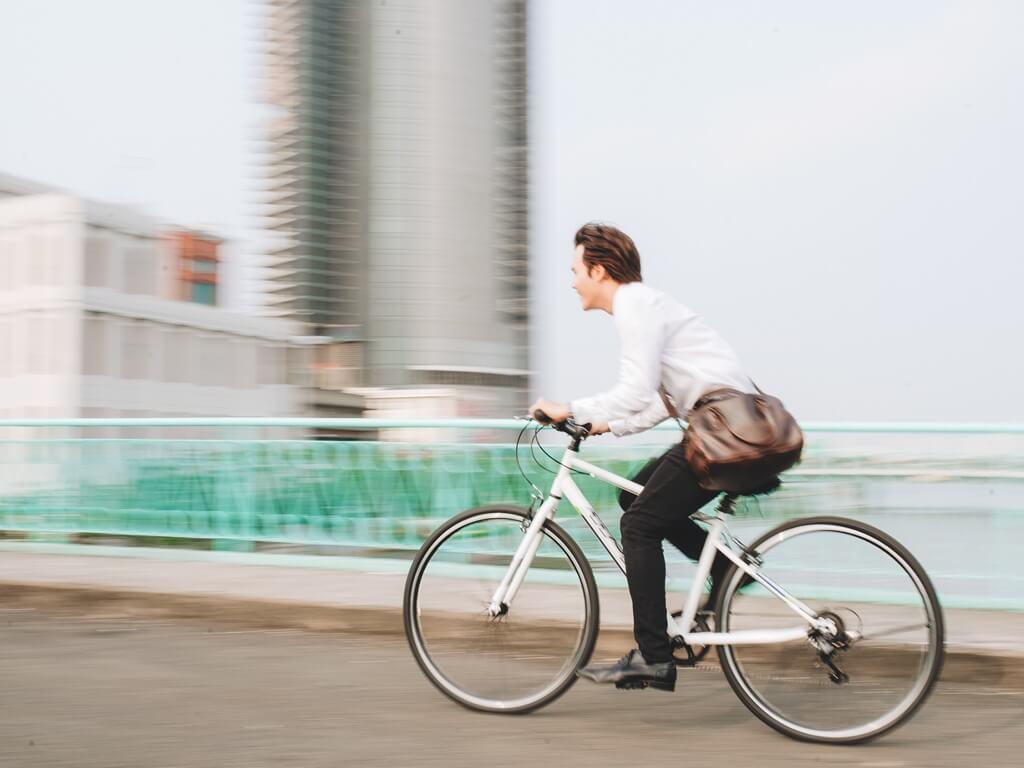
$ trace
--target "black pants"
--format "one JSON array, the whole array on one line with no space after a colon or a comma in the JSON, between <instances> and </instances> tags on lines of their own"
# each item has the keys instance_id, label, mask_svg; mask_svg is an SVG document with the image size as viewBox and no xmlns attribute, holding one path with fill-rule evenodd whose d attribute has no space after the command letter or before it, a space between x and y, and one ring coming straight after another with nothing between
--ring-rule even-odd
<instances>
[{"instance_id":1,"label":"black pants","mask_svg":"<svg viewBox=\"0 0 1024 768\"><path fill-rule=\"evenodd\" d=\"M672 658L671 645L667 635L665 582L666 574L662 541L667 540L691 560L698 559L707 536L707 532L687 517L715 497L718 493L700 488L683 455L683 444L679 443L657 458L650 461L633 479L645 487L639 497L624 491L620 495L620 504L624 511L621 521L622 540L625 557L628 583L633 609L635 639L645 660L652 663L668 661Z\"/></svg>"}]
</instances>

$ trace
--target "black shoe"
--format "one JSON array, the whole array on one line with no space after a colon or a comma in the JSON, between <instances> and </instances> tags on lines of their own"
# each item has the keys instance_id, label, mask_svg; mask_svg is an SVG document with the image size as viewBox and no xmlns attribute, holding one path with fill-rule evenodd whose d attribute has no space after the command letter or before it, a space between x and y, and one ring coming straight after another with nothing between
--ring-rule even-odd
<instances>
[{"instance_id":1,"label":"black shoe","mask_svg":"<svg viewBox=\"0 0 1024 768\"><path fill-rule=\"evenodd\" d=\"M591 665L578 670L577 675L597 683L613 683L620 689L652 687L661 690L674 691L677 673L674 661L658 663L648 663L637 649L632 649L616 663L609 665Z\"/></svg>"}]
</instances>

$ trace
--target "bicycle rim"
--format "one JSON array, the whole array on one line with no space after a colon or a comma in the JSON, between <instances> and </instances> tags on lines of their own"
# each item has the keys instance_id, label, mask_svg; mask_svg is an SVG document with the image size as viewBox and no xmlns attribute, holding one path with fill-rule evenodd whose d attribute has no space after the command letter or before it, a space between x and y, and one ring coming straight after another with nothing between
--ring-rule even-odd
<instances>
[{"instance_id":1,"label":"bicycle rim","mask_svg":"<svg viewBox=\"0 0 1024 768\"><path fill-rule=\"evenodd\" d=\"M491 510L466 512L445 524L424 546L411 569L406 589L405 616L407 635L416 660L431 681L446 695L473 709L496 712L528 712L553 701L576 681L575 670L588 660L596 639L598 610L593 575L577 545L555 524L547 524L536 557L506 615L492 619L486 610L497 585L501 581L522 538L527 519L521 510Z\"/></svg>"},{"instance_id":2,"label":"bicycle rim","mask_svg":"<svg viewBox=\"0 0 1024 768\"><path fill-rule=\"evenodd\" d=\"M764 560L759 570L819 615L833 619L839 635L803 639L786 644L721 646L719 653L728 681L751 711L772 727L797 739L824 742L857 742L872 739L905 721L924 701L937 678L942 663L944 632L941 610L929 579L914 558L888 535L862 523L834 518L818 518L783 524L750 547ZM727 578L717 612L720 631L798 626L802 621L790 608L758 584L737 592L741 573L735 568Z\"/></svg>"}]
</instances>

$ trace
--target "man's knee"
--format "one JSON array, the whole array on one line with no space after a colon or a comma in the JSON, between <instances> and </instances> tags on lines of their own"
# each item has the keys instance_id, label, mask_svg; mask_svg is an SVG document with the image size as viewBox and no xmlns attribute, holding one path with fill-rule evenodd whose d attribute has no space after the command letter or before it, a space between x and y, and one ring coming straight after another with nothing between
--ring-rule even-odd
<instances>
[{"instance_id":1,"label":"man's knee","mask_svg":"<svg viewBox=\"0 0 1024 768\"><path fill-rule=\"evenodd\" d=\"M662 457L657 457L648 461L644 466L631 480L640 485L645 485L652 475ZM622 489L618 498L620 508L626 512L638 497L634 494Z\"/></svg>"},{"instance_id":2,"label":"man's knee","mask_svg":"<svg viewBox=\"0 0 1024 768\"><path fill-rule=\"evenodd\" d=\"M663 537L661 532L654 520L647 511L642 500L638 499L629 506L620 519L620 528L623 546L628 546L642 542L655 541L660 541Z\"/></svg>"},{"instance_id":3,"label":"man's knee","mask_svg":"<svg viewBox=\"0 0 1024 768\"><path fill-rule=\"evenodd\" d=\"M630 506L637 497L628 491L622 490L619 495L618 500L620 508L625 512L628 510Z\"/></svg>"}]
</instances>

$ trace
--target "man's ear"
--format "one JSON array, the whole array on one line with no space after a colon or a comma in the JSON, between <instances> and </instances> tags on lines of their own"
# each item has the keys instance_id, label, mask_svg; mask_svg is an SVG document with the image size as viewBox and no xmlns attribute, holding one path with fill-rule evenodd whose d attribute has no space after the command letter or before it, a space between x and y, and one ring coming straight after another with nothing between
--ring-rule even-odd
<instances>
[{"instance_id":1,"label":"man's ear","mask_svg":"<svg viewBox=\"0 0 1024 768\"><path fill-rule=\"evenodd\" d=\"M596 282L600 282L607 278L608 274L605 268L602 264L598 263L592 265L589 276Z\"/></svg>"}]
</instances>

